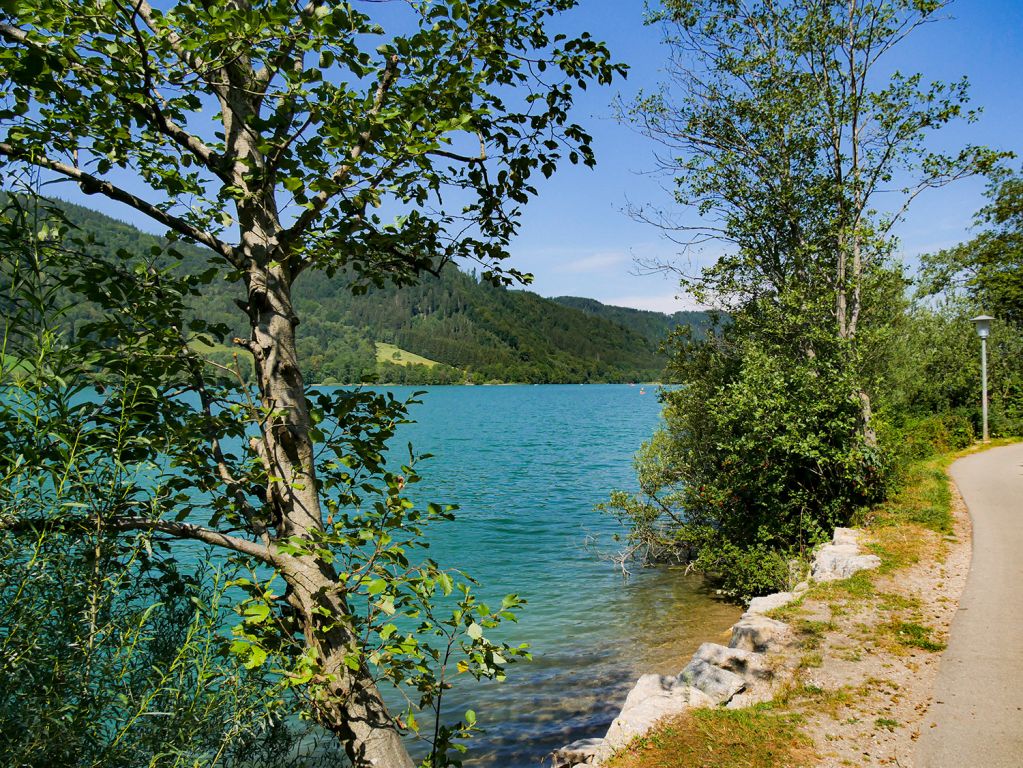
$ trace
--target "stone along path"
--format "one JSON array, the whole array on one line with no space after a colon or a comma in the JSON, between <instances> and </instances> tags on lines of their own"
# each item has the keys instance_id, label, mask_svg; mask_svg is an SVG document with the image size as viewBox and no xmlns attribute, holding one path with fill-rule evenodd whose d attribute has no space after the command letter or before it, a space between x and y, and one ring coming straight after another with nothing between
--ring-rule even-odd
<instances>
[{"instance_id":1,"label":"stone along path","mask_svg":"<svg viewBox=\"0 0 1023 768\"><path fill-rule=\"evenodd\" d=\"M973 519L973 557L970 571L935 685L932 704L925 721L916 755L916 768L1018 768L1023 765L1023 443L972 454L955 462L950 470Z\"/></svg>"}]
</instances>

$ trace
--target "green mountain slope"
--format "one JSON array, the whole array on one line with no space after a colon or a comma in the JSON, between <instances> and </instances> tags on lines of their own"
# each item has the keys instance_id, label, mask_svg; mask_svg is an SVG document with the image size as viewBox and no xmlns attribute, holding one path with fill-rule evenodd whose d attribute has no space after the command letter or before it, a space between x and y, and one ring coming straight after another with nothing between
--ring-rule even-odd
<instances>
[{"instance_id":1,"label":"green mountain slope","mask_svg":"<svg viewBox=\"0 0 1023 768\"><path fill-rule=\"evenodd\" d=\"M671 331L680 326L690 326L697 337L702 337L711 324L709 315L703 311L679 311L672 314L604 304L591 298L568 296L561 296L550 299L562 305L578 309L596 317L606 319L640 334L658 346L663 342Z\"/></svg>"},{"instance_id":2,"label":"green mountain slope","mask_svg":"<svg viewBox=\"0 0 1023 768\"><path fill-rule=\"evenodd\" d=\"M659 378L665 363L657 348L666 331L683 321L704 325L703 313L678 313L673 316L603 305L590 299L546 299L527 291L495 288L450 265L437 277L425 276L420 284L404 288L384 287L356 296L348 289L344 274L303 273L295 287L300 357L312 381L346 383L364 381L402 383L513 382L552 383L647 381ZM60 203L69 221L100 244L95 246L110 254L122 249L131 257L143 257L168 246L165 240L80 206ZM216 281L194 302L193 311L212 321L225 323L235 335L245 334L244 319L233 302L244 297L241 284ZM181 243L174 246L183 270L209 267L210 253ZM225 362L233 355L229 348L220 344L202 351L212 358ZM68 317L73 327L89 317L90 308L82 305ZM435 364L419 364L419 357Z\"/></svg>"}]
</instances>

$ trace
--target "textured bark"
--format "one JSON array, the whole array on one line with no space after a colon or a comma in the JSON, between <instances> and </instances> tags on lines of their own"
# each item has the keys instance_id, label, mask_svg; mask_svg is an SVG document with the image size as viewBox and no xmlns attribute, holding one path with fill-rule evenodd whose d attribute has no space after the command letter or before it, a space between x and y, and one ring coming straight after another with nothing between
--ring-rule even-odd
<instances>
[{"instance_id":1,"label":"textured bark","mask_svg":"<svg viewBox=\"0 0 1023 768\"><path fill-rule=\"evenodd\" d=\"M243 228L243 253L248 265L246 277L251 335L246 347L252 352L261 403L267 415L259 437L250 444L263 463L268 477L267 500L272 510L273 539L304 538L323 529L314 458L310 416L294 338L298 319L293 309L288 255L277 248L277 235L282 232L272 198L255 210L239 206L239 215ZM317 685L315 715L319 723L334 733L357 768L412 768L413 763L368 668L361 661L356 671L346 665L346 657L362 658L360 643L352 628L349 610L336 573L330 565L312 556L278 558L278 566L289 587L289 600L299 619L307 647L315 650L325 679Z\"/></svg>"},{"instance_id":2,"label":"textured bark","mask_svg":"<svg viewBox=\"0 0 1023 768\"><path fill-rule=\"evenodd\" d=\"M322 670L322 680L313 684L314 714L320 724L335 734L355 766L381 768L413 768L414 764L394 720L390 715L368 668L361 662L355 671L345 662L348 657L362 658L360 643L349 622L350 610L338 586L338 576L329 565L309 556L282 559L281 570L289 586L289 601L299 618L307 646L315 650Z\"/></svg>"}]
</instances>

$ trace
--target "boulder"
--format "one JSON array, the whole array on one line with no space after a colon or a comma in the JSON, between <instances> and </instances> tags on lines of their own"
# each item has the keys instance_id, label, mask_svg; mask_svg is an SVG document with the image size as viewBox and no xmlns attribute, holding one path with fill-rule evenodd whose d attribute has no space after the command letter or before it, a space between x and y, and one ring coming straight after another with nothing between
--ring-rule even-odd
<instances>
[{"instance_id":1,"label":"boulder","mask_svg":"<svg viewBox=\"0 0 1023 768\"><path fill-rule=\"evenodd\" d=\"M737 648L733 648L713 643L703 643L694 655L693 660L699 659L707 663L740 676L748 685L757 680L770 680L773 676L773 670L768 664L765 654Z\"/></svg>"},{"instance_id":2,"label":"boulder","mask_svg":"<svg viewBox=\"0 0 1023 768\"><path fill-rule=\"evenodd\" d=\"M732 636L728 647L761 653L778 650L791 646L794 642L794 637L790 627L785 623L768 618L760 614L753 614L747 613L732 627Z\"/></svg>"},{"instance_id":3,"label":"boulder","mask_svg":"<svg viewBox=\"0 0 1023 768\"><path fill-rule=\"evenodd\" d=\"M556 750L551 754L552 768L564 768L569 766L586 765L593 765L599 750L605 740L601 738L587 738L578 740Z\"/></svg>"},{"instance_id":4,"label":"boulder","mask_svg":"<svg viewBox=\"0 0 1023 768\"><path fill-rule=\"evenodd\" d=\"M858 545L859 541L859 532L854 529L846 528L836 528L834 532L832 543L836 545Z\"/></svg>"},{"instance_id":5,"label":"boulder","mask_svg":"<svg viewBox=\"0 0 1023 768\"><path fill-rule=\"evenodd\" d=\"M817 581L822 582L845 579L850 577L860 570L876 568L881 564L880 558L871 554L861 554L857 544L828 544L820 548L816 554L812 569L812 578Z\"/></svg>"},{"instance_id":6,"label":"boulder","mask_svg":"<svg viewBox=\"0 0 1023 768\"><path fill-rule=\"evenodd\" d=\"M676 677L648 674L642 676L630 692L618 717L613 721L597 751L594 764L598 765L607 760L614 752L623 748L635 738L647 732L657 722L666 717L678 714L689 708L712 706L716 702L701 691L688 685Z\"/></svg>"},{"instance_id":7,"label":"boulder","mask_svg":"<svg viewBox=\"0 0 1023 768\"><path fill-rule=\"evenodd\" d=\"M752 599L748 607L747 612L761 614L766 613L771 610L781 607L796 599L797 595L792 592L779 592L776 593Z\"/></svg>"},{"instance_id":8,"label":"boulder","mask_svg":"<svg viewBox=\"0 0 1023 768\"><path fill-rule=\"evenodd\" d=\"M683 682L700 690L718 704L725 703L747 686L744 678L736 674L709 663L701 658L695 656L682 671L679 677Z\"/></svg>"}]
</instances>

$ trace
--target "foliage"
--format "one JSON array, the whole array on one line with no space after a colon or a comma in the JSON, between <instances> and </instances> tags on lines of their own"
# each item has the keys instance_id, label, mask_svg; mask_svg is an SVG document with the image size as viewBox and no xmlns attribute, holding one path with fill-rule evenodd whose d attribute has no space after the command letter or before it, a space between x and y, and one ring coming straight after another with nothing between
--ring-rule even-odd
<instances>
[{"instance_id":1,"label":"foliage","mask_svg":"<svg viewBox=\"0 0 1023 768\"><path fill-rule=\"evenodd\" d=\"M1015 174L992 182L989 192L990 203L977 214L977 223L984 228L974 239L954 247L923 257L920 293L925 297L939 295L944 297L944 313L957 328L959 348L968 339L967 348L960 352L958 366L933 371L931 381L940 383L954 392L965 389L961 399L973 406L980 387L976 338L968 319L977 314L993 314L996 318L988 344L991 415L991 433L995 435L1023 434L1023 280L1023 181ZM957 382L949 380L955 370L969 371L965 388L954 386ZM941 349L946 339L941 339L935 346Z\"/></svg>"},{"instance_id":2,"label":"foliage","mask_svg":"<svg viewBox=\"0 0 1023 768\"><path fill-rule=\"evenodd\" d=\"M291 695L258 673L241 670L229 656L221 628L229 615L224 609L224 581L199 572L202 585L138 561L145 542L136 542L129 551L109 540L86 540L40 529L30 549L6 536L0 541L0 645L3 661L0 671L0 761L9 766L246 766L257 760L265 766L318 766L339 759L329 743L292 718L297 706ZM315 758L308 754L316 744Z\"/></svg>"},{"instance_id":3,"label":"foliage","mask_svg":"<svg viewBox=\"0 0 1023 768\"><path fill-rule=\"evenodd\" d=\"M734 324L703 342L679 339L671 370L686 386L663 393L665 428L641 451L637 460L641 496L615 495L610 506L630 527L630 540L648 559L681 558L721 578L724 590L739 600L787 587L799 574L789 572L788 559L804 557L810 547L829 537L833 527L847 523L856 509L877 499L887 467L881 450L854 438L860 414L848 373L819 355L798 365L750 339L749 330Z\"/></svg>"},{"instance_id":4,"label":"foliage","mask_svg":"<svg viewBox=\"0 0 1023 768\"><path fill-rule=\"evenodd\" d=\"M435 384L502 382L559 383L654 380L660 377L666 360L656 349L672 326L705 323L705 313L680 313L676 316L608 308L597 302L583 314L529 292L496 288L449 264L436 276L426 274L416 285L373 287L356 296L347 287L348 273L307 272L302 278L302 291L296 298L296 311L302 318L297 351L311 380L317 383L356 383ZM109 259L121 249L143 260L154 246L166 251L168 242L79 206L57 202L79 237L95 240L88 249ZM244 323L231 299L238 287L230 282L215 281L185 301L190 313L230 328L229 336L244 334ZM442 363L440 367L380 364L373 345L380 340ZM200 249L179 243L161 263L179 274L204 270L205 257ZM231 366L239 350L223 343L202 348L203 355L222 365ZM96 314L86 302L69 309L63 324L73 332ZM630 332L628 319L636 314L645 321Z\"/></svg>"},{"instance_id":5,"label":"foliage","mask_svg":"<svg viewBox=\"0 0 1023 768\"><path fill-rule=\"evenodd\" d=\"M462 650L467 673L496 677L515 651L489 643L485 631L516 604L494 611L453 586L453 577L420 554L422 526L450 514L442 507L417 508L401 491L415 477L412 458L399 469L386 461L382 450L408 411L391 397L342 390L310 392L298 351L300 319L294 296L304 273L344 274L351 291L413 282L458 257L479 262L484 280L500 286L526 276L499 266L518 227L520 209L535 193L535 174L551 175L560 162L594 164L590 138L568 115L576 91L625 73L597 40L548 32L548 24L574 0L427 0L391 5L259 0L231 3L70 2L66 0L16 0L0 7L0 155L130 207L207 252L202 267L178 275L154 261L92 258L50 265L76 297L105 309L77 335L88 385L102 393L132 392L122 413L131 444L86 447L140 471L139 479L102 506L61 510L61 525L79 530L156 531L179 546L190 539L219 547L254 572L239 649L252 669L270 663L304 692L310 715L332 732L355 766L412 767L402 735L415 721L390 714L377 683L408 683L417 695L408 710L437 705L449 656L431 647ZM187 302L226 276L246 332L230 338L231 325L187 314ZM468 715L452 730L432 728L430 766L445 762L451 735L473 727ZM238 364L219 368L194 351L229 341L239 347ZM455 600L435 617L425 609L451 585ZM8 530L29 530L34 522L15 515ZM25 459L44 473L49 454ZM272 592L266 568L287 586Z\"/></svg>"},{"instance_id":6,"label":"foliage","mask_svg":"<svg viewBox=\"0 0 1023 768\"><path fill-rule=\"evenodd\" d=\"M147 473L148 436L131 432L135 409L146 405L139 386L130 380L100 396L94 389L86 348L65 342L53 329L63 290L48 261L74 259L74 254L56 254L38 212L11 199L0 220L0 282L3 286L5 359L0 368L0 734L0 761L11 766L242 766L255 759L266 765L318 765L332 755L329 748L306 760L300 742L314 743L305 726L295 729L293 695L266 676L240 669L229 657L223 626L229 615L224 573L193 568L204 558L198 550L189 566L164 556L161 543L147 531L125 539L103 524ZM98 510L88 530L67 530L61 521L81 509ZM5 529L16 517L33 521L27 530L16 532Z\"/></svg>"},{"instance_id":7,"label":"foliage","mask_svg":"<svg viewBox=\"0 0 1023 768\"><path fill-rule=\"evenodd\" d=\"M1023 179L1016 174L993 182L989 190L990 203L977 214L977 225L985 228L975 238L963 244L923 257L923 293L959 293L968 298L972 309L993 314L1000 320L1018 329L1023 326Z\"/></svg>"},{"instance_id":8,"label":"foliage","mask_svg":"<svg viewBox=\"0 0 1023 768\"><path fill-rule=\"evenodd\" d=\"M888 489L895 440L877 439L886 414L901 422L893 405L949 397L948 391L928 392L894 356L893 347L907 309L904 278L890 263L892 227L920 191L991 169L1002 155L976 146L948 155L928 150L927 136L955 119L968 118L966 82L925 84L921 76L879 72L889 51L945 4L907 1L736 3L725 0L670 0L650 20L663 25L670 50L670 83L657 93L645 94L624 114L671 149L658 162L674 179L674 201L684 213L637 208L636 217L656 224L688 248L713 240L725 245L725 253L695 275L680 271L684 290L728 313L731 323L702 341L678 334L671 346L670 378L683 386L665 395L666 437L657 440L668 484L643 487L642 497L612 499L636 536L661 535L661 548L723 577L726 591L740 599L784 587L791 576L784 564L824 539L862 507L879 501ZM897 177L904 192L883 210L881 191ZM899 390L887 394L897 373Z\"/></svg>"},{"instance_id":9,"label":"foliage","mask_svg":"<svg viewBox=\"0 0 1023 768\"><path fill-rule=\"evenodd\" d=\"M551 299L562 305L576 308L595 316L606 318L635 331L656 344L663 345L670 332L680 327L690 327L697 337L702 336L711 323L708 313L698 310L688 310L677 311L669 315L661 312L624 307L610 306L589 298L569 296L562 296Z\"/></svg>"},{"instance_id":10,"label":"foliage","mask_svg":"<svg viewBox=\"0 0 1023 768\"><path fill-rule=\"evenodd\" d=\"M385 275L406 282L424 268L458 256L484 261L492 271L516 225L518 207L535 192L529 181L535 171L549 176L562 158L593 165L589 136L567 116L576 89L624 72L590 36L549 35L544 23L575 4L569 0L411 2L391 19L344 3L314 2L302 7L271 1L218 6L97 3L84 12L76 3L52 1L7 3L3 12L3 152L83 183L86 192L103 194L137 208L178 233L233 259L222 239L235 221L250 230L244 211L272 188L280 200L271 210L300 208L294 224L280 228L296 262L334 268L347 265L373 283ZM117 185L115 169L132 169L148 187L166 191L169 202L143 204ZM222 131L198 130L198 116L212 107ZM73 167L59 159L81 148L84 153ZM449 209L442 200L443 191L458 199ZM397 31L388 34L382 25L386 18Z\"/></svg>"},{"instance_id":11,"label":"foliage","mask_svg":"<svg viewBox=\"0 0 1023 768\"><path fill-rule=\"evenodd\" d=\"M699 297L733 309L755 299L800 290L812 299L826 297L840 336L855 338L867 267L890 253L889 231L902 210L921 191L991 167L998 154L973 146L949 156L928 151L924 138L956 118L968 118L965 82L924 84L920 75L891 74L882 79L874 72L887 53L915 28L934 19L944 3L889 0L851 3L841 2L735 3L728 0L670 0L649 20L662 26L671 55L668 66L669 83L658 92L644 94L622 113L671 150L659 157L660 169L674 178L676 203L698 218L641 207L634 214L661 226L688 246L716 239L732 248L699 275L687 275L683 285ZM886 215L873 209L878 192L901 173L905 194Z\"/></svg>"},{"instance_id":12,"label":"foliage","mask_svg":"<svg viewBox=\"0 0 1023 768\"><path fill-rule=\"evenodd\" d=\"M975 439L975 431L970 418L961 412L945 412L907 419L891 440L898 440L897 455L902 462L924 459L936 455L961 450L971 445Z\"/></svg>"},{"instance_id":13,"label":"foliage","mask_svg":"<svg viewBox=\"0 0 1023 768\"><path fill-rule=\"evenodd\" d=\"M167 619L164 612L194 605L172 576L195 550L176 551L154 531L214 544L247 524L258 530L270 523L259 509L221 494L202 447L213 428L222 436L217 449L225 471L254 472L264 486L270 482L263 469L233 454L252 421L266 416L250 395L215 368L190 397L181 394L202 361L181 336L186 297L199 290L205 276L178 276L122 258L105 261L93 252L88 260L63 245L71 238L59 219L45 213L31 226L20 206L28 197L7 198L15 213L3 251L8 290L7 356L29 364L30 374L7 380L0 416L4 421L3 468L6 474L2 514L8 569L31 559L32 543L46 530L58 533L79 564L100 567L89 546L112 546L97 573L103 582L82 581L92 597L100 593L119 624L102 628L112 666L137 642L142 657L149 631ZM412 452L398 473L387 468L386 444L405 417L407 404L371 392L334 390L312 394L317 434L323 442L319 478L328 512L324 529L308 539L289 536L274 551L283 555L314 553L344 576L340 592L357 610L348 618L331 613L330 621L344 621L363 641L347 648L346 664L374 669L376 679L410 691L403 722L427 741L431 766L444 764L453 739L471 734L474 714L455 726L439 721L442 694L455 671L482 677L502 677L505 663L525 654L524 649L492 644L484 635L502 619L513 618L520 601L512 595L496 610L475 601L471 580L415 556L426 546L422 526L435 519L450 519L453 508L430 504L421 511L401 491L419 481ZM245 702L230 684L222 697L190 704L180 696L167 704L181 720L157 720L169 729L152 737L169 740L164 749L185 749L181 738L197 707L235 709L210 721L222 727L260 715L259 705L280 696L302 701L308 713L336 703L328 687L332 679L308 644L275 568L238 543L231 567L243 569L219 607L233 606L240 615L231 649L247 672L221 658L223 610L208 609L185 634L164 633L159 650L170 669L154 682L143 675L133 687L157 686L144 706L172 695L188 679L164 680L168 674L240 675L258 684ZM73 302L87 299L98 312L73 340L52 330L66 306L49 306L63 296ZM120 598L136 576L133 557L141 557L156 574L130 599ZM19 242L41 244L28 265L37 288L26 290ZM116 702L124 691L93 669L93 685ZM64 637L45 626L19 627L22 639L38 631L50 644ZM187 662L196 654L217 659L216 669L191 671ZM47 601L46 583L28 580L32 600ZM71 714L87 723L94 711L75 704ZM108 749L116 734L97 735L97 748ZM222 534L192 523L208 519ZM67 608L68 631L75 631L72 606ZM202 335L201 321L192 319L189 327ZM194 741L216 737L197 730ZM49 398L25 401L37 391Z\"/></svg>"}]
</instances>

